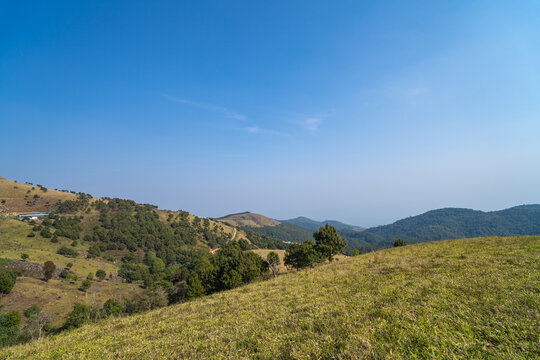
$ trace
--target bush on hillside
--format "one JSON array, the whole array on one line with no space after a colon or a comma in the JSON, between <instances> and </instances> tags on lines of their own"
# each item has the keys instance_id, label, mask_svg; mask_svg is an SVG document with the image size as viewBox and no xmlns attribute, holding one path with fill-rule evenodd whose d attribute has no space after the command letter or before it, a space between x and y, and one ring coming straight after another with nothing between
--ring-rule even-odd
<instances>
[{"instance_id":1,"label":"bush on hillside","mask_svg":"<svg viewBox=\"0 0 540 360\"><path fill-rule=\"evenodd\" d=\"M16 282L16 275L10 271L8 270L0 270L0 293L5 294L9 294L13 288Z\"/></svg>"},{"instance_id":2,"label":"bush on hillside","mask_svg":"<svg viewBox=\"0 0 540 360\"><path fill-rule=\"evenodd\" d=\"M403 240L399 239L398 238L395 242L394 240L393 247L405 246L406 244Z\"/></svg>"},{"instance_id":3,"label":"bush on hillside","mask_svg":"<svg viewBox=\"0 0 540 360\"><path fill-rule=\"evenodd\" d=\"M106 276L106 272L104 270L100 269L96 271L96 276L100 281L104 280L104 279Z\"/></svg>"},{"instance_id":4,"label":"bush on hillside","mask_svg":"<svg viewBox=\"0 0 540 360\"><path fill-rule=\"evenodd\" d=\"M63 255L67 257L77 257L78 254L76 250L71 248L65 247L67 246L63 246L57 250L57 254Z\"/></svg>"},{"instance_id":5,"label":"bush on hillside","mask_svg":"<svg viewBox=\"0 0 540 360\"><path fill-rule=\"evenodd\" d=\"M52 279L56 270L56 265L51 261L46 261L44 264L43 271L44 277L46 281Z\"/></svg>"}]
</instances>

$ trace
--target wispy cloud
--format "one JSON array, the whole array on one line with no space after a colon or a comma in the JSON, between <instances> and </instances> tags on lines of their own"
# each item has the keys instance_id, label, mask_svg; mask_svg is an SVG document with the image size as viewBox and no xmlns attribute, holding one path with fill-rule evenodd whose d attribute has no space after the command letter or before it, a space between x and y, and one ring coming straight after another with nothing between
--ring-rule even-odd
<instances>
[{"instance_id":1,"label":"wispy cloud","mask_svg":"<svg viewBox=\"0 0 540 360\"><path fill-rule=\"evenodd\" d=\"M310 117L309 117L302 122L303 127L311 134L315 134L317 132L322 121L320 118Z\"/></svg>"},{"instance_id":2,"label":"wispy cloud","mask_svg":"<svg viewBox=\"0 0 540 360\"><path fill-rule=\"evenodd\" d=\"M184 104L203 109L222 114L225 117L237 120L242 121L246 120L246 116L240 113L231 110L225 107L217 105L206 103L193 101L188 99L174 97L169 95L164 94L164 96L173 101Z\"/></svg>"},{"instance_id":3,"label":"wispy cloud","mask_svg":"<svg viewBox=\"0 0 540 360\"><path fill-rule=\"evenodd\" d=\"M250 126L252 127L248 127L244 128L245 131L251 134L265 134L270 135L287 136L287 134L275 130L267 129L256 126Z\"/></svg>"}]
</instances>

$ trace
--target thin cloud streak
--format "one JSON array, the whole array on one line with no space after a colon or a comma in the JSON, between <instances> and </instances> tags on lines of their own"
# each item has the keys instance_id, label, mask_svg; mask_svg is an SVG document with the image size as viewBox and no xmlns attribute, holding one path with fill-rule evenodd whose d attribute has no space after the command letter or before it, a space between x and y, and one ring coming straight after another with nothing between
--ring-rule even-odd
<instances>
[{"instance_id":1,"label":"thin cloud streak","mask_svg":"<svg viewBox=\"0 0 540 360\"><path fill-rule=\"evenodd\" d=\"M310 134L315 134L318 130L321 123L322 122L321 119L313 117L310 117L306 119L302 124Z\"/></svg>"},{"instance_id":2,"label":"thin cloud streak","mask_svg":"<svg viewBox=\"0 0 540 360\"><path fill-rule=\"evenodd\" d=\"M289 135L275 130L267 129L256 126L250 126L252 127L248 127L244 128L245 131L251 134L263 134L272 135L283 136L287 136Z\"/></svg>"},{"instance_id":3,"label":"thin cloud streak","mask_svg":"<svg viewBox=\"0 0 540 360\"><path fill-rule=\"evenodd\" d=\"M163 95L173 101L184 104L199 108L206 110L212 111L224 115L225 117L241 121L243 121L248 118L244 115L236 112L224 107L217 105L206 103L198 102L187 99L174 97L169 95Z\"/></svg>"}]
</instances>

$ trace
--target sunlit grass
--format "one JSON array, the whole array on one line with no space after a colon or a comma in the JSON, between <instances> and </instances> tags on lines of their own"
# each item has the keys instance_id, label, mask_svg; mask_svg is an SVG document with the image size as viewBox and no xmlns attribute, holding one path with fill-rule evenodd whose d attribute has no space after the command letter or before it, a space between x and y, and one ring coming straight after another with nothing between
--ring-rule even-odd
<instances>
[{"instance_id":1,"label":"sunlit grass","mask_svg":"<svg viewBox=\"0 0 540 360\"><path fill-rule=\"evenodd\" d=\"M20 259L21 254L25 253L29 255L28 261L42 264L46 261L52 261L59 266L64 267L69 263L73 264L72 271L81 276L85 276L90 272L94 272L100 269L105 270L107 274L117 272L117 267L113 264L100 259L87 259L82 257L70 258L55 253L60 247L65 246L71 247L72 240L65 238L59 237L59 243L52 243L50 239L41 237L37 231L35 237L26 237L32 230L32 226L22 221L9 219L0 219L0 257L10 259ZM80 251L86 251L89 247L80 240L79 243L74 249Z\"/></svg>"},{"instance_id":2,"label":"sunlit grass","mask_svg":"<svg viewBox=\"0 0 540 360\"><path fill-rule=\"evenodd\" d=\"M188 303L164 308L137 316L105 321L41 341L3 350L0 358L87 359L131 358L152 359L200 358L320 359L339 358L369 359L460 358L522 359L539 358L540 270L540 236L529 237L466 239L406 246L363 255L217 294Z\"/></svg>"}]
</instances>

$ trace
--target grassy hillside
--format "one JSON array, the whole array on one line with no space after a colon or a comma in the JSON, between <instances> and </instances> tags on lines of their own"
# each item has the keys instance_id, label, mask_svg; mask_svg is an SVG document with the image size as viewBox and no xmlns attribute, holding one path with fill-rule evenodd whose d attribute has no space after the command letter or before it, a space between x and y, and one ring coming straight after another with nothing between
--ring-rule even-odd
<instances>
[{"instance_id":1,"label":"grassy hillside","mask_svg":"<svg viewBox=\"0 0 540 360\"><path fill-rule=\"evenodd\" d=\"M268 226L276 226L280 224L280 222L262 215L249 212L245 212L243 213L232 214L219 218L218 220L225 222L234 226L238 226L243 227L243 226L255 228L259 227Z\"/></svg>"},{"instance_id":2,"label":"grassy hillside","mask_svg":"<svg viewBox=\"0 0 540 360\"><path fill-rule=\"evenodd\" d=\"M43 280L29 277L19 277L13 290L7 295L2 295L2 312L15 311L23 314L25 309L33 305L37 305L41 307L44 312L50 315L54 326L60 326L64 321L66 316L72 309L74 303L90 305L94 303L102 304L107 300L111 298L117 299L128 298L133 298L135 294L140 293L141 289L138 285L117 281L103 280L105 281L93 281L90 289L86 293L80 290L80 280L74 283L60 279L49 280L46 284Z\"/></svg>"},{"instance_id":3,"label":"grassy hillside","mask_svg":"<svg viewBox=\"0 0 540 360\"><path fill-rule=\"evenodd\" d=\"M108 273L117 273L117 266L100 258L89 259L81 256L75 258L67 257L57 254L57 250L63 246L67 246L74 249L79 252L84 252L88 250L88 245L81 241L75 248L71 246L72 240L63 237L59 237L59 243L53 243L48 239L41 237L37 231L35 237L27 237L27 234L32 233L32 226L25 222L9 219L0 220L0 257L8 259L20 259L22 252L29 255L28 261L35 262L42 264L46 261L51 260L58 266L65 267L69 263L73 264L72 271L81 276L85 276L90 272L94 272L100 269L104 270Z\"/></svg>"},{"instance_id":4,"label":"grassy hillside","mask_svg":"<svg viewBox=\"0 0 540 360\"><path fill-rule=\"evenodd\" d=\"M463 358L530 359L539 357L540 309L540 269L537 262L540 257L540 236L530 237L466 239L412 245L366 254L313 269L285 275L269 281L252 284L187 303L164 308L140 315L94 324L41 341L2 350L0 358L19 359L61 359L76 358L80 359L145 358L150 359L197 358L257 358L261 359L354 358L360 359Z\"/></svg>"},{"instance_id":5,"label":"grassy hillside","mask_svg":"<svg viewBox=\"0 0 540 360\"><path fill-rule=\"evenodd\" d=\"M76 198L75 194L59 191L44 188L37 185L29 185L16 182L0 177L0 216L2 213L23 212L46 211L51 209L59 201L72 200Z\"/></svg>"}]
</instances>

